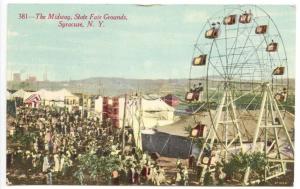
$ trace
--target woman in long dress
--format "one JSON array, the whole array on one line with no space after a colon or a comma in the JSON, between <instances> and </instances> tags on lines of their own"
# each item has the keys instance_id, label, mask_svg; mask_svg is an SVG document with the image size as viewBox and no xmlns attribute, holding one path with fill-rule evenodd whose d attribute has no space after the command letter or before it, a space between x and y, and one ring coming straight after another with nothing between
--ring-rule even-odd
<instances>
[{"instance_id":1,"label":"woman in long dress","mask_svg":"<svg viewBox=\"0 0 300 189\"><path fill-rule=\"evenodd\" d=\"M42 172L46 173L50 167L48 155L45 155L43 159L43 161Z\"/></svg>"},{"instance_id":2,"label":"woman in long dress","mask_svg":"<svg viewBox=\"0 0 300 189\"><path fill-rule=\"evenodd\" d=\"M59 156L60 155L56 154L52 157L54 157L54 172L59 172L60 166L60 161Z\"/></svg>"},{"instance_id":3,"label":"woman in long dress","mask_svg":"<svg viewBox=\"0 0 300 189\"><path fill-rule=\"evenodd\" d=\"M63 176L65 173L65 165L66 167L65 162L65 156L62 152L61 154L60 163L59 172L62 172Z\"/></svg>"}]
</instances>

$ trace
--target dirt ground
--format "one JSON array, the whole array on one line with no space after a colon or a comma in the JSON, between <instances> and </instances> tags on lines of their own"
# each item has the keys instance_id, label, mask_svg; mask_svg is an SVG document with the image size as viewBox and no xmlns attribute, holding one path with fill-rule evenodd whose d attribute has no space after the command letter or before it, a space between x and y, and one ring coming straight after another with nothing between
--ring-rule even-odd
<instances>
[{"instance_id":1,"label":"dirt ground","mask_svg":"<svg viewBox=\"0 0 300 189\"><path fill-rule=\"evenodd\" d=\"M165 170L166 178L169 182L173 183L175 183L176 175L177 172L176 165L177 158L161 157L160 156L158 160L157 160L159 165ZM188 169L189 171L189 181L190 179L189 185L199 185L197 174L197 173L192 170L193 169ZM180 159L181 162L183 167L185 166L188 167L188 160L186 159ZM174 185L176 184L172 184Z\"/></svg>"},{"instance_id":2,"label":"dirt ground","mask_svg":"<svg viewBox=\"0 0 300 189\"><path fill-rule=\"evenodd\" d=\"M193 127L199 122L206 125L206 132L211 124L211 120L210 115L206 112L200 112L194 115L183 116L177 121L172 124L164 126L158 127L157 131L174 135L188 137L190 133L186 129L187 126ZM255 111L237 111L238 121L243 140L244 141L252 142L255 131L257 125L257 121L259 116L259 110ZM293 114L286 112L282 112L283 119L292 139L293 139L294 129L294 123L295 117ZM236 130L232 123L228 128L228 138L230 139L236 137ZM218 135L222 138L224 132L224 128L220 126L218 130ZM279 132L279 137L285 137L284 132ZM216 111L211 111L213 119L214 118Z\"/></svg>"}]
</instances>

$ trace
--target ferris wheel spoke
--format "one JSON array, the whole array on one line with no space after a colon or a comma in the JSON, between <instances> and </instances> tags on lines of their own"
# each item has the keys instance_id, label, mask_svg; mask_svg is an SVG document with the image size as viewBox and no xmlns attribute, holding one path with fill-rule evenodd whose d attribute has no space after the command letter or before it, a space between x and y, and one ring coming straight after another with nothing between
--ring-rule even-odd
<instances>
[{"instance_id":1,"label":"ferris wheel spoke","mask_svg":"<svg viewBox=\"0 0 300 189\"><path fill-rule=\"evenodd\" d=\"M236 49L237 49L237 45L239 33L239 25L240 25L238 22L237 32L236 33L236 37L234 42L232 46L231 47L230 51L229 52L229 56L232 55L232 57L230 62L232 63L234 58ZM232 54L231 53L232 49L234 49ZM231 68L230 71L228 72L231 72Z\"/></svg>"},{"instance_id":2,"label":"ferris wheel spoke","mask_svg":"<svg viewBox=\"0 0 300 189\"><path fill-rule=\"evenodd\" d=\"M218 73L220 77L224 78L222 73L221 72L217 67L218 66L214 65L213 60L212 62L210 58L209 57L208 61L211 66L212 64L212 66L217 73ZM206 54L196 45L195 48L202 54Z\"/></svg>"},{"instance_id":3,"label":"ferris wheel spoke","mask_svg":"<svg viewBox=\"0 0 300 189\"><path fill-rule=\"evenodd\" d=\"M234 37L235 39L233 44L231 48L230 49L229 53L227 54L231 55L229 54L235 54L234 52L232 53L232 49L233 50L239 49L235 46L239 43L237 43L238 41L238 37L244 33L245 29L251 29L253 28L253 24L252 23L251 27L240 27L240 23L238 23L238 27L231 30L236 30L237 32L236 31L236 36ZM251 30L248 34L250 38ZM240 33L240 30L242 30L242 33ZM229 28L228 30L230 30Z\"/></svg>"},{"instance_id":4,"label":"ferris wheel spoke","mask_svg":"<svg viewBox=\"0 0 300 189\"><path fill-rule=\"evenodd\" d=\"M235 74L239 72L239 70L240 72L242 68L243 69L243 64L244 65L249 62L247 61L251 59L250 58L254 55L253 54L257 52L257 48L258 50L263 43L264 42L264 38L255 49L254 47L254 49L248 57L247 55L245 59L244 57L244 60L238 64L241 64L242 66L239 68L234 72Z\"/></svg>"},{"instance_id":5,"label":"ferris wheel spoke","mask_svg":"<svg viewBox=\"0 0 300 189\"><path fill-rule=\"evenodd\" d=\"M246 93L242 94L242 95L235 98L231 101L229 101L227 105L229 105L229 104L234 102L240 99L241 98L246 96L254 92L260 88L262 87L260 86L259 86L255 87L255 88L251 90Z\"/></svg>"},{"instance_id":6,"label":"ferris wheel spoke","mask_svg":"<svg viewBox=\"0 0 300 189\"><path fill-rule=\"evenodd\" d=\"M215 42L215 44L218 54L219 59L222 66L223 72L224 74L226 70L225 70L221 56L219 48L217 44L217 42Z\"/></svg>"},{"instance_id":7,"label":"ferris wheel spoke","mask_svg":"<svg viewBox=\"0 0 300 189\"><path fill-rule=\"evenodd\" d=\"M258 94L254 95L246 107L245 110L246 111L248 112L251 105L253 105L253 103L257 98L259 94L257 93ZM249 113L250 115L252 114L250 113ZM242 114L241 113L241 115L242 115ZM239 117L240 119L240 116Z\"/></svg>"},{"instance_id":8,"label":"ferris wheel spoke","mask_svg":"<svg viewBox=\"0 0 300 189\"><path fill-rule=\"evenodd\" d=\"M258 50L257 50L253 51L253 52L250 57L255 54L256 55L256 59L254 59L256 64L255 65L259 67L259 69L254 66L253 63L254 62L248 62L252 59L248 59L248 61L246 62L242 62L241 64L241 68L240 66L241 71L244 69L248 69L252 71L253 74L251 80L252 78L252 82L257 78L255 77L263 78L262 74L264 70L262 67L263 64L264 66L264 59L260 58L258 52ZM250 38L249 41L252 45L253 48L255 46L252 40ZM253 75L256 73L258 72L261 74L258 76ZM257 60L262 60L262 62L258 63L257 64ZM264 50L260 52L262 53L261 57L263 57L263 54ZM248 68L245 66L248 65ZM259 46L258 49L260 49Z\"/></svg>"},{"instance_id":9,"label":"ferris wheel spoke","mask_svg":"<svg viewBox=\"0 0 300 189\"><path fill-rule=\"evenodd\" d=\"M199 47L198 45L195 45L195 47L201 54L205 54Z\"/></svg>"},{"instance_id":10,"label":"ferris wheel spoke","mask_svg":"<svg viewBox=\"0 0 300 189\"><path fill-rule=\"evenodd\" d=\"M250 38L250 36L254 27L254 23L252 23L252 25L248 33L242 49L237 59L237 62L236 60L234 63L232 59L232 64L238 64L241 57L244 52L245 48L246 47L248 43L247 43ZM231 72L232 73L234 69L232 69ZM233 67L235 67L234 65Z\"/></svg>"},{"instance_id":11,"label":"ferris wheel spoke","mask_svg":"<svg viewBox=\"0 0 300 189\"><path fill-rule=\"evenodd\" d=\"M221 72L221 70L220 72L216 65L214 65L212 61L209 60L209 63L218 74L218 76L219 76L224 79L226 78L224 76Z\"/></svg>"},{"instance_id":12,"label":"ferris wheel spoke","mask_svg":"<svg viewBox=\"0 0 300 189\"><path fill-rule=\"evenodd\" d=\"M215 90L213 94L204 102L206 103L203 103L200 107L199 105L199 109L198 107L195 111L194 110L192 114L195 114L209 103L211 103L211 102L219 92L219 90ZM220 84L216 87L219 88L221 84Z\"/></svg>"}]
</instances>

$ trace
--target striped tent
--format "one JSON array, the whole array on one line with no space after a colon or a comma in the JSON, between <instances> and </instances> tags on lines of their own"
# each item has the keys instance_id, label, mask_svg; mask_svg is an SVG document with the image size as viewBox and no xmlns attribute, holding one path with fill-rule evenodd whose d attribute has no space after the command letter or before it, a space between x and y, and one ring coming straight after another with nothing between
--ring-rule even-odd
<instances>
[{"instance_id":1,"label":"striped tent","mask_svg":"<svg viewBox=\"0 0 300 189\"><path fill-rule=\"evenodd\" d=\"M24 103L32 106L33 107L37 108L41 100L41 98L39 94L33 94L31 95L27 98L25 99Z\"/></svg>"}]
</instances>

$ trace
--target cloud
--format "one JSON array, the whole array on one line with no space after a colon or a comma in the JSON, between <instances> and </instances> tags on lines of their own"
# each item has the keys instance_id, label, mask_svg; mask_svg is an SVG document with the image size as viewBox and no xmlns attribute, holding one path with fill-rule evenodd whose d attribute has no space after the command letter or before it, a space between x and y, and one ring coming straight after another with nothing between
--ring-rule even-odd
<instances>
[{"instance_id":1,"label":"cloud","mask_svg":"<svg viewBox=\"0 0 300 189\"><path fill-rule=\"evenodd\" d=\"M197 23L202 22L207 20L210 16L209 16L210 14L204 11L191 11L186 13L185 13L183 18L184 20L184 22L189 23Z\"/></svg>"}]
</instances>

